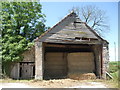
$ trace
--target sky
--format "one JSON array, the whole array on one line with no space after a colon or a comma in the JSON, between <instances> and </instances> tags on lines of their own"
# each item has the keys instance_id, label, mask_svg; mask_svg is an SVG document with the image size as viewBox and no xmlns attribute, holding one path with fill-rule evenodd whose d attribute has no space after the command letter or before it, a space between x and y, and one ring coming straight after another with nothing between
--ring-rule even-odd
<instances>
[{"instance_id":1,"label":"sky","mask_svg":"<svg viewBox=\"0 0 120 90\"><path fill-rule=\"evenodd\" d=\"M50 26L51 27L61 20L63 18L69 13L68 10L69 10L73 7L77 7L75 6L79 7L89 5L94 5L98 7L100 9L105 11L106 12L106 16L108 17L107 21L110 27L110 30L108 32L104 33L104 39L106 39L109 43L109 51L110 61L115 61L115 46L116 48L116 62L118 59L118 2L40 2L42 5L42 11L46 16L46 26Z\"/></svg>"}]
</instances>

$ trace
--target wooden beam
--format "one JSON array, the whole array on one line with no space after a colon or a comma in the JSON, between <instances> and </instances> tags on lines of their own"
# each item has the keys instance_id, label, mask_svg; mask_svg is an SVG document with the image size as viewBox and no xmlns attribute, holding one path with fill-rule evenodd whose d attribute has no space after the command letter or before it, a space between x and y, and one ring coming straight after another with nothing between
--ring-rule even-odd
<instances>
[{"instance_id":1,"label":"wooden beam","mask_svg":"<svg viewBox=\"0 0 120 90\"><path fill-rule=\"evenodd\" d=\"M53 47L66 48L90 48L90 46L86 46L76 45L66 45L54 44L45 44L45 47Z\"/></svg>"}]
</instances>

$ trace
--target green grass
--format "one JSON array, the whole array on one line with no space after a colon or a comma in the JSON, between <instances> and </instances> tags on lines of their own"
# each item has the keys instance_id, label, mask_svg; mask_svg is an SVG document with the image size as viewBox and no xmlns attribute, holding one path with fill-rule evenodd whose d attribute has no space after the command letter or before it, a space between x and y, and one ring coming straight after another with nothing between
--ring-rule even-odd
<instances>
[{"instance_id":1,"label":"green grass","mask_svg":"<svg viewBox=\"0 0 120 90\"><path fill-rule=\"evenodd\" d=\"M117 62L113 61L115 62L110 62L109 65L109 73L114 73L118 71L119 69L120 71L120 60L119 62L115 61Z\"/></svg>"},{"instance_id":2,"label":"green grass","mask_svg":"<svg viewBox=\"0 0 120 90\"><path fill-rule=\"evenodd\" d=\"M117 71L113 73L110 74L115 78L113 79L118 79L119 75L118 76L119 72Z\"/></svg>"},{"instance_id":3,"label":"green grass","mask_svg":"<svg viewBox=\"0 0 120 90\"><path fill-rule=\"evenodd\" d=\"M120 61L113 61L115 62L110 62L109 65L109 71L108 71L113 77L113 79L108 81L111 83L113 83L114 86L119 87L117 86L119 82L120 83L119 73L120 71Z\"/></svg>"},{"instance_id":4,"label":"green grass","mask_svg":"<svg viewBox=\"0 0 120 90\"><path fill-rule=\"evenodd\" d=\"M115 62L110 62L109 65L109 73L114 73L118 71L119 69L120 71L120 60L119 62L115 61L117 62L113 61Z\"/></svg>"}]
</instances>

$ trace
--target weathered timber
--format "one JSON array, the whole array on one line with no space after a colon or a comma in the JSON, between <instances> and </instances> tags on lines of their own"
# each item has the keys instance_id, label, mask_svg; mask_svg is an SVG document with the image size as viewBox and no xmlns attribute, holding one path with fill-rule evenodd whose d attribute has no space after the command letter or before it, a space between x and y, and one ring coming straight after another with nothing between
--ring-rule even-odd
<instances>
[{"instance_id":1,"label":"weathered timber","mask_svg":"<svg viewBox=\"0 0 120 90\"><path fill-rule=\"evenodd\" d=\"M102 64L101 61L102 60L101 53L101 45L94 45L93 48L94 56L95 60L94 58L96 72L95 72L97 77L100 78L101 78L102 75L100 74L102 74L101 71L102 70L101 65Z\"/></svg>"},{"instance_id":2,"label":"weathered timber","mask_svg":"<svg viewBox=\"0 0 120 90\"><path fill-rule=\"evenodd\" d=\"M79 45L71 44L73 45L67 44L48 44L50 43L47 44L46 42L45 47L56 47L61 48L59 47L66 48L66 47L73 48L90 48L91 45Z\"/></svg>"},{"instance_id":3,"label":"weathered timber","mask_svg":"<svg viewBox=\"0 0 120 90\"><path fill-rule=\"evenodd\" d=\"M65 54L61 52L57 53L59 52L53 52L55 53L52 52L48 52L50 53L46 53L45 58L45 62L44 60L45 64L45 73L44 71L45 78L54 78L52 77L56 78L54 77L60 77L58 78L66 76L67 72L67 70L66 72L67 68L66 65L67 67L66 63L67 65L64 55Z\"/></svg>"},{"instance_id":4,"label":"weathered timber","mask_svg":"<svg viewBox=\"0 0 120 90\"><path fill-rule=\"evenodd\" d=\"M102 39L96 36L98 35L96 35L92 32L91 31L87 25L86 27L86 24L78 20L80 19L76 18L76 15L74 14L71 16L69 16L63 20L63 21L59 23L59 25L54 26L56 27L51 28L51 30L47 31L47 33L43 36L45 37L41 37L39 40L39 41L46 42L50 42L52 41L53 43L55 38L57 40L55 41L62 39L60 40L72 39L70 40L75 41L75 37L79 37L84 38L82 37L87 38L92 38L100 40ZM76 23L77 22L79 23Z\"/></svg>"},{"instance_id":5,"label":"weathered timber","mask_svg":"<svg viewBox=\"0 0 120 90\"><path fill-rule=\"evenodd\" d=\"M44 41L47 43L57 43L70 44L101 44L103 42L101 41L96 41L98 40L92 41L80 40L73 41L71 40L66 40L56 39L52 39L54 40Z\"/></svg>"},{"instance_id":6,"label":"weathered timber","mask_svg":"<svg viewBox=\"0 0 120 90\"><path fill-rule=\"evenodd\" d=\"M19 76L20 74L19 68L20 69L19 65L20 67L19 63L13 63L13 67L11 71L10 77L14 79L19 79L21 77Z\"/></svg>"},{"instance_id":7,"label":"weathered timber","mask_svg":"<svg viewBox=\"0 0 120 90\"><path fill-rule=\"evenodd\" d=\"M94 61L94 57L92 52L81 52L77 53L69 53L67 57L68 61L68 73L80 73L78 72L86 73L90 73L95 72L95 67L94 63L95 65Z\"/></svg>"}]
</instances>

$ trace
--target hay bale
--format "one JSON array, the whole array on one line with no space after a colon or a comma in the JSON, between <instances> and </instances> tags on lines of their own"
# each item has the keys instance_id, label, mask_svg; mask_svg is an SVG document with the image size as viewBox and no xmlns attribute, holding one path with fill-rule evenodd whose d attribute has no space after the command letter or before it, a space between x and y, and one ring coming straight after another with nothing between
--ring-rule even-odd
<instances>
[{"instance_id":1,"label":"hay bale","mask_svg":"<svg viewBox=\"0 0 120 90\"><path fill-rule=\"evenodd\" d=\"M96 75L93 73L72 73L68 74L68 77L72 79L79 80L83 80L92 79L96 79Z\"/></svg>"}]
</instances>

